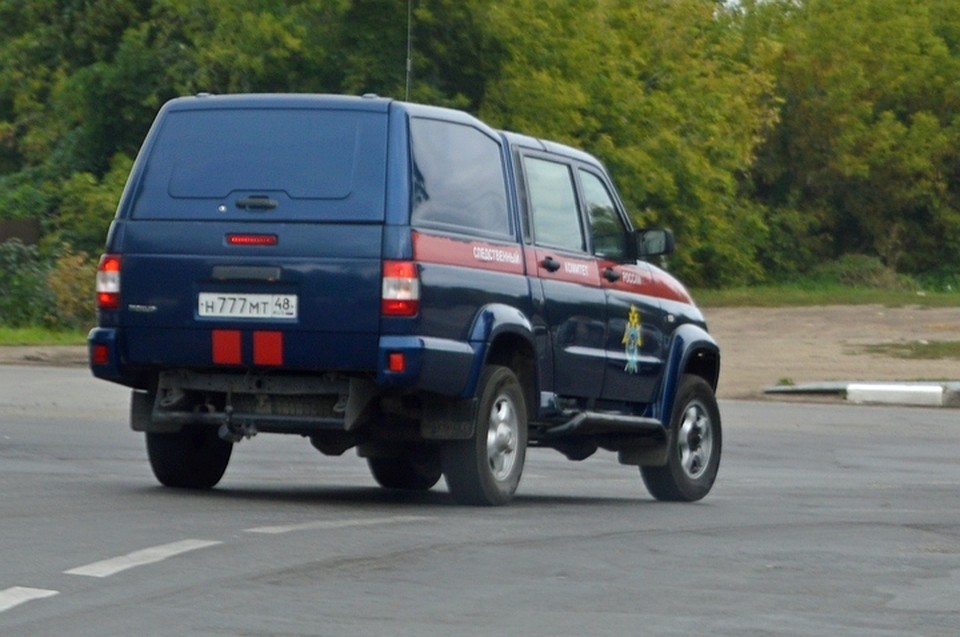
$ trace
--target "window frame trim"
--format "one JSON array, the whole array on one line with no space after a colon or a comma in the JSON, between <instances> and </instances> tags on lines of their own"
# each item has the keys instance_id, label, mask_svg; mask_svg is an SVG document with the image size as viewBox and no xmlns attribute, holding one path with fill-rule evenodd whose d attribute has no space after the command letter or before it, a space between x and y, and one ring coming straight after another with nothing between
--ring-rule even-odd
<instances>
[{"instance_id":1,"label":"window frame trim","mask_svg":"<svg viewBox=\"0 0 960 637\"><path fill-rule=\"evenodd\" d=\"M579 177L576 172L576 167L578 163L563 155L526 148L517 148L517 182L520 205L521 227L524 244L543 249L556 250L581 257L593 257L590 239L586 224L584 205L584 201L580 191ZM584 248L577 250L564 246L560 246L537 242L536 235L536 225L533 218L533 210L525 162L527 158L535 159L565 166L568 170L577 209L577 216Z\"/></svg>"},{"instance_id":2,"label":"window frame trim","mask_svg":"<svg viewBox=\"0 0 960 637\"><path fill-rule=\"evenodd\" d=\"M619 219L626 233L626 251L621 260L615 262L623 264L631 264L636 262L635 250L631 251L630 246L630 238L635 232L632 222L626 212L618 193L604 171L584 162L574 161L576 168L576 177L579 194L582 200L581 205L584 215L584 222L588 231L589 253L599 259L613 260L596 254L596 249L587 206L586 191L582 181L580 170L597 178L605 189L613 204L615 213Z\"/></svg>"}]
</instances>

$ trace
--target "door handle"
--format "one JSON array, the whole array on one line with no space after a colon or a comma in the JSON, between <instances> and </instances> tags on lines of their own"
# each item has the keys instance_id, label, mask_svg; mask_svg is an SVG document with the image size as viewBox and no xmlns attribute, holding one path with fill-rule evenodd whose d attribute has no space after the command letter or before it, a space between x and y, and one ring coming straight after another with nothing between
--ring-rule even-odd
<instances>
[{"instance_id":1,"label":"door handle","mask_svg":"<svg viewBox=\"0 0 960 637\"><path fill-rule=\"evenodd\" d=\"M260 195L255 195L248 198L237 199L236 203L237 207L246 210L271 210L278 207L279 203L275 200L266 196Z\"/></svg>"},{"instance_id":2,"label":"door handle","mask_svg":"<svg viewBox=\"0 0 960 637\"><path fill-rule=\"evenodd\" d=\"M551 256L547 256L541 263L543 268L550 272L555 272L559 270L561 266L560 261L556 260Z\"/></svg>"},{"instance_id":3,"label":"door handle","mask_svg":"<svg viewBox=\"0 0 960 637\"><path fill-rule=\"evenodd\" d=\"M622 278L622 274L610 267L604 269L603 275L606 280L612 283L618 281Z\"/></svg>"}]
</instances>

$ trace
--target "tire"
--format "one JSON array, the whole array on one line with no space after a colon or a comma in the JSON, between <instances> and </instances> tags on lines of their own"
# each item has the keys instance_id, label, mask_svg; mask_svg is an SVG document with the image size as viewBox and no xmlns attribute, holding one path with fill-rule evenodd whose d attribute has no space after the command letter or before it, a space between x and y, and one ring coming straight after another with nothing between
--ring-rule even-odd
<instances>
[{"instance_id":1,"label":"tire","mask_svg":"<svg viewBox=\"0 0 960 637\"><path fill-rule=\"evenodd\" d=\"M216 427L187 427L176 433L146 433L147 452L154 475L161 484L170 487L193 489L210 489L218 483L226 470L233 448L232 444L219 438Z\"/></svg>"},{"instance_id":2,"label":"tire","mask_svg":"<svg viewBox=\"0 0 960 637\"><path fill-rule=\"evenodd\" d=\"M517 488L522 473L527 443L527 411L522 388L516 376L509 368L491 365L484 368L478 384L479 403L475 418L473 435L470 439L447 442L442 448L442 468L447 485L455 499L462 504L489 506L505 504L511 500Z\"/></svg>"},{"instance_id":3,"label":"tire","mask_svg":"<svg viewBox=\"0 0 960 637\"><path fill-rule=\"evenodd\" d=\"M640 466L643 481L649 491L657 500L690 502L700 500L708 494L714 483L719 467L722 438L721 420L714 392L708 383L699 376L685 374L681 379L671 419L669 440L672 447L668 450L668 460L665 466Z\"/></svg>"},{"instance_id":4,"label":"tire","mask_svg":"<svg viewBox=\"0 0 960 637\"><path fill-rule=\"evenodd\" d=\"M438 449L430 447L420 447L399 457L372 457L367 459L367 463L376 482L383 488L416 491L425 491L430 489L440 480L442 473L442 468L440 456Z\"/></svg>"}]
</instances>

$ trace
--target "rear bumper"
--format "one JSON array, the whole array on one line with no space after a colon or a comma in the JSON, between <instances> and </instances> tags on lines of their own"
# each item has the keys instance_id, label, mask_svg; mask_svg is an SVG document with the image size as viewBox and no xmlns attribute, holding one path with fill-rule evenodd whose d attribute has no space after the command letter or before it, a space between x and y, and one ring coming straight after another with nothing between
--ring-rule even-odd
<instances>
[{"instance_id":1,"label":"rear bumper","mask_svg":"<svg viewBox=\"0 0 960 637\"><path fill-rule=\"evenodd\" d=\"M384 388L408 388L454 397L471 398L482 363L484 344L418 336L381 336L378 342L375 358L376 384ZM175 368L216 368L225 371L251 369L249 365L216 365L211 357L210 337L188 349L184 331L145 333L138 329L132 338L136 343L123 343L129 336L123 329L99 327L92 329L88 336L88 349L91 371L98 378L134 386L144 370L152 369L157 372ZM289 347L295 343L288 338L288 357L293 364L259 367L262 371L278 371L303 373L335 371L364 372L363 367L358 367L358 348L354 348L344 357L330 356L331 352L351 349L349 339L330 336L321 342L325 355L310 356L308 349L317 339L312 336L306 347ZM308 360L321 361L321 365L307 365Z\"/></svg>"},{"instance_id":2,"label":"rear bumper","mask_svg":"<svg viewBox=\"0 0 960 637\"><path fill-rule=\"evenodd\" d=\"M118 382L122 381L122 371L117 329L101 327L91 329L88 335L88 355L92 374L98 378Z\"/></svg>"},{"instance_id":3,"label":"rear bumper","mask_svg":"<svg viewBox=\"0 0 960 637\"><path fill-rule=\"evenodd\" d=\"M389 387L408 387L448 396L467 398L473 395L477 376L482 363L483 345L437 338L414 336L385 336L380 338L377 381L379 385ZM402 356L403 370L397 369L398 355Z\"/></svg>"}]
</instances>

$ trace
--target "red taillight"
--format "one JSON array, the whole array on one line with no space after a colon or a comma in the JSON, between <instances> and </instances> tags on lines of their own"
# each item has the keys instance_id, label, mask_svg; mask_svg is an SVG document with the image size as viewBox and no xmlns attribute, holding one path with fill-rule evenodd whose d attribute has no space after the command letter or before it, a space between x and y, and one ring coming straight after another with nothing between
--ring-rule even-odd
<instances>
[{"instance_id":1,"label":"red taillight","mask_svg":"<svg viewBox=\"0 0 960 637\"><path fill-rule=\"evenodd\" d=\"M420 288L416 263L408 261L385 261L383 267L382 298L381 309L383 316L410 317L414 316L419 312Z\"/></svg>"},{"instance_id":2,"label":"red taillight","mask_svg":"<svg viewBox=\"0 0 960 637\"><path fill-rule=\"evenodd\" d=\"M106 310L118 309L120 305L120 279L121 259L119 255L104 254L100 260L96 280L97 305L99 309Z\"/></svg>"}]
</instances>

